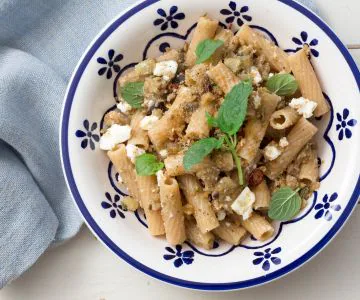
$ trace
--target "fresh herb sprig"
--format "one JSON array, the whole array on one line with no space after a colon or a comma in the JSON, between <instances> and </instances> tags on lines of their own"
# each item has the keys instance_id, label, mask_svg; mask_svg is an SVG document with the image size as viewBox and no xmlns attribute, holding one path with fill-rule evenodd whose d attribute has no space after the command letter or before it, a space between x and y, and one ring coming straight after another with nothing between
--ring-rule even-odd
<instances>
[{"instance_id":1,"label":"fresh herb sprig","mask_svg":"<svg viewBox=\"0 0 360 300\"><path fill-rule=\"evenodd\" d=\"M224 42L220 40L216 40L206 39L201 42L198 45L195 51L195 53L197 57L196 64L199 64L204 62L210 58L215 52L216 50L224 44Z\"/></svg>"},{"instance_id":2,"label":"fresh herb sprig","mask_svg":"<svg viewBox=\"0 0 360 300\"><path fill-rule=\"evenodd\" d=\"M131 107L136 108L141 108L141 106L144 100L144 82L129 82L124 85L120 90L121 96Z\"/></svg>"},{"instance_id":3,"label":"fresh herb sprig","mask_svg":"<svg viewBox=\"0 0 360 300\"><path fill-rule=\"evenodd\" d=\"M194 165L201 163L206 156L209 155L212 151L216 149L220 149L223 145L224 139L218 139L211 137L209 138L205 138L200 140L196 142L189 148L184 157L183 162L184 167L186 170L190 170Z\"/></svg>"},{"instance_id":4,"label":"fresh herb sprig","mask_svg":"<svg viewBox=\"0 0 360 300\"><path fill-rule=\"evenodd\" d=\"M301 189L299 188L294 191L288 187L282 187L272 195L269 208L268 215L272 220L286 221L290 220L299 213L301 206L301 198L297 192Z\"/></svg>"},{"instance_id":5,"label":"fresh herb sprig","mask_svg":"<svg viewBox=\"0 0 360 300\"><path fill-rule=\"evenodd\" d=\"M236 152L237 138L237 133L244 121L246 116L248 101L248 99L253 90L251 82L247 81L242 81L233 87L229 93L225 97L224 101L220 107L216 118L207 113L206 115L209 125L219 128L222 133L220 140L213 138L207 138L194 143L185 154L184 159L184 167L188 170L194 165L200 162L215 149L219 149L221 146L226 150L231 152L237 168L239 181L240 186L244 184L243 174L241 165L241 161Z\"/></svg>"},{"instance_id":6,"label":"fresh herb sprig","mask_svg":"<svg viewBox=\"0 0 360 300\"><path fill-rule=\"evenodd\" d=\"M164 163L158 161L155 155L153 154L148 153L144 153L144 154L137 156L135 160L135 167L136 171L139 176L148 176L156 174L156 172L164 168Z\"/></svg>"},{"instance_id":7,"label":"fresh herb sprig","mask_svg":"<svg viewBox=\"0 0 360 300\"><path fill-rule=\"evenodd\" d=\"M277 94L279 96L290 96L294 94L296 92L298 88L298 84L294 77L290 74L276 74L269 79L266 84L267 89L273 93Z\"/></svg>"}]
</instances>

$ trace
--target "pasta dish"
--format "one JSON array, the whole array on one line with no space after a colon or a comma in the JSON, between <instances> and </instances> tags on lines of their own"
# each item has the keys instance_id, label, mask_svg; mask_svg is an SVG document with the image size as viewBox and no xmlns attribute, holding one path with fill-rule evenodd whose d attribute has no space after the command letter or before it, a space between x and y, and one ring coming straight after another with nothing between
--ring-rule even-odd
<instances>
[{"instance_id":1,"label":"pasta dish","mask_svg":"<svg viewBox=\"0 0 360 300\"><path fill-rule=\"evenodd\" d=\"M117 82L119 94L116 109L106 114L100 140L100 148L105 151L119 174L119 179L127 188L129 195L121 200L123 208L132 211L143 209L150 234L154 236L165 236L168 243L175 245L180 244L187 240L204 249L212 249L215 240L220 239L237 246L249 235L260 241L268 240L274 233L274 221L285 221L293 219L307 204L307 200L319 186L319 169L317 159L317 149L313 139L318 130L310 121L312 117L319 117L329 112L329 107L323 95L319 82L309 59L310 54L307 46L293 54L289 55L257 31L246 25L242 26L236 34L220 25L218 21L204 16L199 19L191 40L180 49L167 49L160 57L147 59L137 64L134 69L121 76Z\"/></svg>"}]
</instances>

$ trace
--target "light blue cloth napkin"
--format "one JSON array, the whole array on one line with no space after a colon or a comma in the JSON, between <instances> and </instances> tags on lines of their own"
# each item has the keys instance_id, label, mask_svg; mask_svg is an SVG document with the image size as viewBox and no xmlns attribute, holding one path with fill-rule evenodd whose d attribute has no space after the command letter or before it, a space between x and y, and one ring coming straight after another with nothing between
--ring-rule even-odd
<instances>
[{"instance_id":1,"label":"light blue cloth napkin","mask_svg":"<svg viewBox=\"0 0 360 300\"><path fill-rule=\"evenodd\" d=\"M51 244L68 239L77 233L82 223L80 216L72 201L64 181L59 158L58 129L62 103L67 83L76 64L85 49L99 30L117 14L135 1L129 0L93 0L89 1L73 0L0 0L0 288L17 277L30 267ZM311 0L302 0L308 5L313 8Z\"/></svg>"}]
</instances>

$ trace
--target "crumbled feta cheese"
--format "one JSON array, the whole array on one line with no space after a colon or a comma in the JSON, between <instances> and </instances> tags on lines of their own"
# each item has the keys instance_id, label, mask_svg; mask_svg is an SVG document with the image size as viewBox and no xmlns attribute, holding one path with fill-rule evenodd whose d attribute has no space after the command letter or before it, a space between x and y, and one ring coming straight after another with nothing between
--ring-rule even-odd
<instances>
[{"instance_id":1,"label":"crumbled feta cheese","mask_svg":"<svg viewBox=\"0 0 360 300\"><path fill-rule=\"evenodd\" d=\"M151 115L149 116L145 116L140 122L140 128L147 131L151 129L152 127L159 119L157 116Z\"/></svg>"},{"instance_id":2,"label":"crumbled feta cheese","mask_svg":"<svg viewBox=\"0 0 360 300\"><path fill-rule=\"evenodd\" d=\"M220 221L224 220L226 216L226 212L223 210L221 210L217 212L217 219Z\"/></svg>"},{"instance_id":3,"label":"crumbled feta cheese","mask_svg":"<svg viewBox=\"0 0 360 300\"><path fill-rule=\"evenodd\" d=\"M267 160L272 161L279 157L281 155L281 151L275 146L273 145L269 145L265 147L264 151L264 155Z\"/></svg>"},{"instance_id":4,"label":"crumbled feta cheese","mask_svg":"<svg viewBox=\"0 0 360 300\"><path fill-rule=\"evenodd\" d=\"M130 162L135 163L135 161L136 157L140 155L145 153L145 150L134 145L130 144L126 145L126 151L128 158L132 161Z\"/></svg>"},{"instance_id":5,"label":"crumbled feta cheese","mask_svg":"<svg viewBox=\"0 0 360 300\"><path fill-rule=\"evenodd\" d=\"M157 185L160 186L160 182L161 182L165 179L164 172L161 170L160 170L156 172L157 181Z\"/></svg>"},{"instance_id":6,"label":"crumbled feta cheese","mask_svg":"<svg viewBox=\"0 0 360 300\"><path fill-rule=\"evenodd\" d=\"M168 156L168 152L167 149L163 149L159 151L159 155L163 158L166 158Z\"/></svg>"},{"instance_id":7,"label":"crumbled feta cheese","mask_svg":"<svg viewBox=\"0 0 360 300\"><path fill-rule=\"evenodd\" d=\"M288 146L289 144L289 143L286 137L284 137L280 139L279 142L279 146L282 148L284 148Z\"/></svg>"},{"instance_id":8,"label":"crumbled feta cheese","mask_svg":"<svg viewBox=\"0 0 360 300\"><path fill-rule=\"evenodd\" d=\"M255 194L247 187L246 187L235 200L232 204L231 207L234 212L243 217L243 220L247 220L251 215L253 210L253 205L255 201Z\"/></svg>"},{"instance_id":9,"label":"crumbled feta cheese","mask_svg":"<svg viewBox=\"0 0 360 300\"><path fill-rule=\"evenodd\" d=\"M113 124L110 128L108 128L106 132L101 136L100 141L100 149L105 150L112 150L117 144L122 143L130 139L131 135L131 127L127 125L122 126L124 125Z\"/></svg>"},{"instance_id":10,"label":"crumbled feta cheese","mask_svg":"<svg viewBox=\"0 0 360 300\"><path fill-rule=\"evenodd\" d=\"M125 101L121 101L121 102L117 104L117 107L121 112L126 114L127 113L130 111L131 111L132 107L126 102Z\"/></svg>"},{"instance_id":11,"label":"crumbled feta cheese","mask_svg":"<svg viewBox=\"0 0 360 300\"><path fill-rule=\"evenodd\" d=\"M253 82L257 85L262 82L262 77L257 67L253 66L252 66L250 70L250 74L253 79Z\"/></svg>"},{"instance_id":12,"label":"crumbled feta cheese","mask_svg":"<svg viewBox=\"0 0 360 300\"><path fill-rule=\"evenodd\" d=\"M156 63L153 73L153 75L158 76L163 76L163 79L167 81L173 78L177 72L178 64L176 61L172 60L167 60L169 61L163 61Z\"/></svg>"},{"instance_id":13,"label":"crumbled feta cheese","mask_svg":"<svg viewBox=\"0 0 360 300\"><path fill-rule=\"evenodd\" d=\"M313 114L313 113L317 106L317 103L308 99L307 99L303 97L299 97L301 98L296 98L292 99L289 105L291 107L296 110L297 110L297 112L305 118L310 118Z\"/></svg>"},{"instance_id":14,"label":"crumbled feta cheese","mask_svg":"<svg viewBox=\"0 0 360 300\"><path fill-rule=\"evenodd\" d=\"M274 76L274 73L269 73L268 75L268 79L269 79Z\"/></svg>"},{"instance_id":15,"label":"crumbled feta cheese","mask_svg":"<svg viewBox=\"0 0 360 300\"><path fill-rule=\"evenodd\" d=\"M253 99L254 108L257 109L261 106L261 98L258 93L256 93Z\"/></svg>"}]
</instances>

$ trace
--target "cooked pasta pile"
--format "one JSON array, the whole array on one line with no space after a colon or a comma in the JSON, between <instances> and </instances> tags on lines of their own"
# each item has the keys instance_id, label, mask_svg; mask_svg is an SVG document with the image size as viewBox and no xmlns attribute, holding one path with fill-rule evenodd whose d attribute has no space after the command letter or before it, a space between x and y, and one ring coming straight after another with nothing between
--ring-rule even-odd
<instances>
[{"instance_id":1,"label":"cooked pasta pile","mask_svg":"<svg viewBox=\"0 0 360 300\"><path fill-rule=\"evenodd\" d=\"M119 96L117 100L117 109L106 114L100 144L101 149L105 150L127 188L130 195L122 200L123 208L133 211L143 209L146 217L150 234L154 236L165 235L168 242L173 245L180 244L187 240L206 249L212 249L214 240L218 238L237 246L250 234L262 242L274 234L273 220L289 220L295 217L306 204L306 200L319 186L319 174L316 146L312 140L318 129L308 120L314 116L319 117L330 111L310 61L307 47L292 55L287 54L258 32L245 25L235 34L231 30L222 28L217 21L204 16L200 18L191 40L181 49L168 49L161 57L147 59L136 65L134 69L121 77L118 82Z\"/></svg>"}]
</instances>

